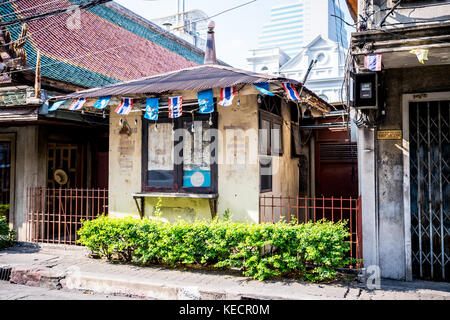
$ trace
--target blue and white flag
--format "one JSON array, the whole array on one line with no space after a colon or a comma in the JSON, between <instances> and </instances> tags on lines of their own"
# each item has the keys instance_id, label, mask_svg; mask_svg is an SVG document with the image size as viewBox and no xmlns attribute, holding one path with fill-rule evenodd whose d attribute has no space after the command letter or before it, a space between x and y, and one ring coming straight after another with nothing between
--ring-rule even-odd
<instances>
[{"instance_id":1,"label":"blue and white flag","mask_svg":"<svg viewBox=\"0 0 450 320\"><path fill-rule=\"evenodd\" d=\"M206 114L214 112L214 107L213 92L212 88L207 90L201 91L198 92L198 96L199 112L203 114Z\"/></svg>"},{"instance_id":2,"label":"blue and white flag","mask_svg":"<svg viewBox=\"0 0 450 320\"><path fill-rule=\"evenodd\" d=\"M296 101L300 100L300 97L298 93L292 85L291 83L287 82L283 82L282 84L285 90L287 95L291 100Z\"/></svg>"},{"instance_id":3,"label":"blue and white flag","mask_svg":"<svg viewBox=\"0 0 450 320\"><path fill-rule=\"evenodd\" d=\"M272 96L276 95L269 91L269 83L265 82L266 83L254 83L254 85L258 90L258 91L264 95L266 95Z\"/></svg>"},{"instance_id":4,"label":"blue and white flag","mask_svg":"<svg viewBox=\"0 0 450 320\"><path fill-rule=\"evenodd\" d=\"M225 107L228 106L232 105L232 102L234 97L236 93L236 88L234 85L233 87L229 87L221 88L221 96L219 104Z\"/></svg>"},{"instance_id":5,"label":"blue and white flag","mask_svg":"<svg viewBox=\"0 0 450 320\"><path fill-rule=\"evenodd\" d=\"M75 99L71 105L69 106L68 110L74 111L76 110L80 110L83 106L86 101L86 99L84 98L78 98L80 99Z\"/></svg>"},{"instance_id":6,"label":"blue and white flag","mask_svg":"<svg viewBox=\"0 0 450 320\"><path fill-rule=\"evenodd\" d=\"M146 111L144 117L145 118L149 120L158 120L159 114L158 116L159 108L159 98L147 98L146 101Z\"/></svg>"},{"instance_id":7,"label":"blue and white flag","mask_svg":"<svg viewBox=\"0 0 450 320\"><path fill-rule=\"evenodd\" d=\"M104 97L100 97L93 106L94 108L99 109L101 110L106 108L106 107L110 101L111 100L111 96L106 96Z\"/></svg>"},{"instance_id":8,"label":"blue and white flag","mask_svg":"<svg viewBox=\"0 0 450 320\"><path fill-rule=\"evenodd\" d=\"M366 55L364 61L364 67L372 71L381 71L382 67L382 55L380 54L372 54L370 55Z\"/></svg>"},{"instance_id":9,"label":"blue and white flag","mask_svg":"<svg viewBox=\"0 0 450 320\"><path fill-rule=\"evenodd\" d=\"M122 98L121 104L115 109L115 112L121 115L128 115L132 109L133 102L133 98Z\"/></svg>"},{"instance_id":10,"label":"blue and white flag","mask_svg":"<svg viewBox=\"0 0 450 320\"><path fill-rule=\"evenodd\" d=\"M177 118L181 116L182 114L182 97L180 96L176 96L178 97L169 97L168 105L169 111L169 118Z\"/></svg>"},{"instance_id":11,"label":"blue and white flag","mask_svg":"<svg viewBox=\"0 0 450 320\"><path fill-rule=\"evenodd\" d=\"M56 102L55 102L48 111L51 112L56 110L63 104L68 100L61 100Z\"/></svg>"}]
</instances>

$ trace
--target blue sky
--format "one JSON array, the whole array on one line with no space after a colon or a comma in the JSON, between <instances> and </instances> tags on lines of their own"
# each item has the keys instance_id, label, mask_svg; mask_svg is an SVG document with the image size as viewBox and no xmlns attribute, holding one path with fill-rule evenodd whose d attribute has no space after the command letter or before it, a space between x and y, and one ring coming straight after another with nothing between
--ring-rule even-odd
<instances>
[{"instance_id":1,"label":"blue sky","mask_svg":"<svg viewBox=\"0 0 450 320\"><path fill-rule=\"evenodd\" d=\"M235 10L227 12L212 19L216 22L216 43L217 57L235 67L239 68L248 69L246 59L249 50L257 47L257 38L260 33L265 22L269 20L271 7L277 5L296 2L295 0L259 0ZM177 0L115 0L115 1L142 16L149 19L167 16L177 12ZM251 0L185 0L186 11L195 9L199 9L203 11L209 16L211 16L228 9L250 1ZM345 13L347 11L345 1L341 0L341 7ZM346 21L351 21L348 14Z\"/></svg>"}]
</instances>

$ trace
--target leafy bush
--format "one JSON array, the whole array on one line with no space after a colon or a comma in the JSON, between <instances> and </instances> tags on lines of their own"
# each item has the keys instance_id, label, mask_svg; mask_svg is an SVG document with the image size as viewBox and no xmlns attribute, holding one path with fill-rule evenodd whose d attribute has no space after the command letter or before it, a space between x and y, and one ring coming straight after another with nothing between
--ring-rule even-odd
<instances>
[{"instance_id":1,"label":"leafy bush","mask_svg":"<svg viewBox=\"0 0 450 320\"><path fill-rule=\"evenodd\" d=\"M111 259L116 258L127 262L132 261L144 264L151 263L174 265L194 265L213 266L217 268L238 268L247 276L262 280L277 276L294 275L313 281L331 279L336 276L336 269L347 265L351 262L345 255L350 249L350 244L345 241L349 236L344 223L320 222L304 224L290 224L281 222L276 224L252 224L238 223L227 220L221 221L188 223L184 221L171 224L158 220L126 218L110 218L102 216L95 220L84 221L83 226L79 231L80 243L101 256Z\"/></svg>"},{"instance_id":2,"label":"leafy bush","mask_svg":"<svg viewBox=\"0 0 450 320\"><path fill-rule=\"evenodd\" d=\"M2 249L14 245L15 239L15 231L9 229L9 226L6 220L6 217L2 216L0 216L0 249Z\"/></svg>"}]
</instances>

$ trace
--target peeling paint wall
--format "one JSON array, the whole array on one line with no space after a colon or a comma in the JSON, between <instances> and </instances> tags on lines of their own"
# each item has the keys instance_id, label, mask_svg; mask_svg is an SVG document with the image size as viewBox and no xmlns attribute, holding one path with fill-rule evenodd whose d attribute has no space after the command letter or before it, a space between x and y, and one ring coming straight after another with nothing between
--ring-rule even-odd
<instances>
[{"instance_id":1,"label":"peeling paint wall","mask_svg":"<svg viewBox=\"0 0 450 320\"><path fill-rule=\"evenodd\" d=\"M132 195L141 191L141 170L142 128L142 112L133 112L126 116L120 115L111 111L110 116L109 180L109 215L122 217L127 216L138 216L138 211ZM130 128L130 135L119 133L122 126L119 119L127 122Z\"/></svg>"},{"instance_id":2,"label":"peeling paint wall","mask_svg":"<svg viewBox=\"0 0 450 320\"><path fill-rule=\"evenodd\" d=\"M226 162L218 165L218 188L219 192L218 209L219 217L229 208L233 220L247 222L259 222L258 208L259 194L259 166L257 161L258 147L258 137L257 133L258 125L258 116L257 99L256 95L240 96L240 106L237 106L237 97L233 100L233 105L229 107L218 107L219 113L218 127L220 131L229 133L227 138L224 132L224 142L219 150L219 158ZM233 129L237 138L232 138Z\"/></svg>"}]
</instances>

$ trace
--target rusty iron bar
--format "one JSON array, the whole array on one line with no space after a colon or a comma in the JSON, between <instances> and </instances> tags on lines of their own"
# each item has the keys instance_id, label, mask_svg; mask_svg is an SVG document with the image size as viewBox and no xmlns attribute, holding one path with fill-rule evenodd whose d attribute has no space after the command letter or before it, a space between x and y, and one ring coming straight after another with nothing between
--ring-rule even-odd
<instances>
[{"instance_id":1,"label":"rusty iron bar","mask_svg":"<svg viewBox=\"0 0 450 320\"><path fill-rule=\"evenodd\" d=\"M26 229L27 241L45 243L52 243L76 245L78 239L77 230L82 226L81 219L91 220L102 214L108 215L108 189L83 189L78 188L72 189L32 187L26 187Z\"/></svg>"},{"instance_id":2,"label":"rusty iron bar","mask_svg":"<svg viewBox=\"0 0 450 320\"><path fill-rule=\"evenodd\" d=\"M259 208L264 218L260 220L262 222L271 221L275 223L279 221L283 215L283 209L285 206L283 201L287 201L288 219L290 223L290 214L291 210L295 210L297 214L297 223L308 223L308 220L315 222L319 219L325 221L331 219L332 222L345 221L349 229L350 236L349 241L351 249L349 254L351 258L362 259L362 235L361 212L361 198L356 198L332 197L328 198L323 196L317 197L295 197L295 203L291 203L291 196L272 196L261 195L259 201ZM299 216L300 210L304 210L304 222L300 221ZM271 217L267 217L266 212L266 208L271 208ZM270 197L270 204L264 200ZM361 267L360 263L356 263L355 267ZM278 201L274 201L274 199L279 199L279 205L277 205ZM280 215L276 216L279 211Z\"/></svg>"}]
</instances>

